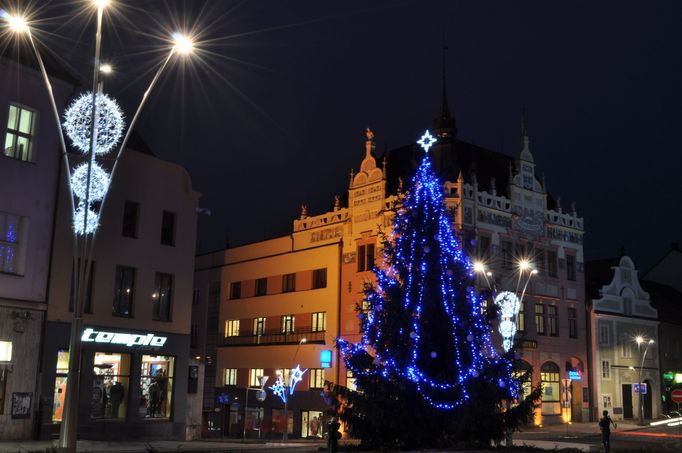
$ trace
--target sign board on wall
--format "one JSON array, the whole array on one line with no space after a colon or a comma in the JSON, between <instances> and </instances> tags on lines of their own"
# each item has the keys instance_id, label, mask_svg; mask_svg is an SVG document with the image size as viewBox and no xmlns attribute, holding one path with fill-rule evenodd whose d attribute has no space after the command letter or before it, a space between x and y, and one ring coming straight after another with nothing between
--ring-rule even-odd
<instances>
[{"instance_id":1,"label":"sign board on wall","mask_svg":"<svg viewBox=\"0 0 682 453\"><path fill-rule=\"evenodd\" d=\"M111 344L122 345L129 347L141 346L158 347L162 347L168 339L164 336L157 336L151 333L143 334L138 334L123 332L118 332L98 331L91 328L86 328L82 333L81 342L88 343Z\"/></svg>"}]
</instances>

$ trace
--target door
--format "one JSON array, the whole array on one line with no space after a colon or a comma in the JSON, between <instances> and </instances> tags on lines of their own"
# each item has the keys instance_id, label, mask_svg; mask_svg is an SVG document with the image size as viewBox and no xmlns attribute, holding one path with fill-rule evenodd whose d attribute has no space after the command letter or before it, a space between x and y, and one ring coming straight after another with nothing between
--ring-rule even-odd
<instances>
[{"instance_id":1,"label":"door","mask_svg":"<svg viewBox=\"0 0 682 453\"><path fill-rule=\"evenodd\" d=\"M622 384L622 391L623 411L623 415L625 419L633 419L632 392L632 384Z\"/></svg>"}]
</instances>

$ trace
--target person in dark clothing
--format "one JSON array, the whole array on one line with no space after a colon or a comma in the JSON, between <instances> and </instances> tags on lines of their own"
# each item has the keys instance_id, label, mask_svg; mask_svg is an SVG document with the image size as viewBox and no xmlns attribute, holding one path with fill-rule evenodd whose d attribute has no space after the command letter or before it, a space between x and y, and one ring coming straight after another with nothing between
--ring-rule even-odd
<instances>
[{"instance_id":1,"label":"person in dark clothing","mask_svg":"<svg viewBox=\"0 0 682 453\"><path fill-rule=\"evenodd\" d=\"M611 432L610 430L610 426L613 425L614 429L618 427L609 416L607 410L603 410L603 416L599 422L599 426L601 430L602 436L602 440L604 447L605 453L610 453L610 436Z\"/></svg>"}]
</instances>

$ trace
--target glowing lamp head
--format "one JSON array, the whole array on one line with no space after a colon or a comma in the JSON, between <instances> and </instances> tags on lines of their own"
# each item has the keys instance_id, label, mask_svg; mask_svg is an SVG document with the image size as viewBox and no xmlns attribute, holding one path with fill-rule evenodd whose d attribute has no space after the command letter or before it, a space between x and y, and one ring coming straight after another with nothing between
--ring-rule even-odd
<instances>
[{"instance_id":1,"label":"glowing lamp head","mask_svg":"<svg viewBox=\"0 0 682 453\"><path fill-rule=\"evenodd\" d=\"M519 261L518 266L520 271L525 271L530 270L531 266L530 261L526 259L523 259Z\"/></svg>"},{"instance_id":2,"label":"glowing lamp head","mask_svg":"<svg viewBox=\"0 0 682 453\"><path fill-rule=\"evenodd\" d=\"M100 67L100 72L107 75L112 73L113 71L113 69L111 65L109 64L102 64Z\"/></svg>"},{"instance_id":3,"label":"glowing lamp head","mask_svg":"<svg viewBox=\"0 0 682 453\"><path fill-rule=\"evenodd\" d=\"M302 344L307 342L307 339L306 338L302 338L300 341L301 345Z\"/></svg>"},{"instance_id":4,"label":"glowing lamp head","mask_svg":"<svg viewBox=\"0 0 682 453\"><path fill-rule=\"evenodd\" d=\"M640 345L643 341L644 343L644 340L642 336L637 336L635 339L638 345Z\"/></svg>"},{"instance_id":5,"label":"glowing lamp head","mask_svg":"<svg viewBox=\"0 0 682 453\"><path fill-rule=\"evenodd\" d=\"M181 55L187 55L192 53L194 48L194 44L192 40L187 36L177 32L172 35L175 46L175 48Z\"/></svg>"},{"instance_id":6,"label":"glowing lamp head","mask_svg":"<svg viewBox=\"0 0 682 453\"><path fill-rule=\"evenodd\" d=\"M652 340L651 338L649 341L649 344L653 344L654 342L653 338Z\"/></svg>"},{"instance_id":7,"label":"glowing lamp head","mask_svg":"<svg viewBox=\"0 0 682 453\"><path fill-rule=\"evenodd\" d=\"M109 5L110 1L111 0L93 0L93 3L99 8L104 8Z\"/></svg>"},{"instance_id":8,"label":"glowing lamp head","mask_svg":"<svg viewBox=\"0 0 682 453\"><path fill-rule=\"evenodd\" d=\"M7 23L11 30L18 33L23 33L29 30L28 24L25 18L17 15L13 15L2 9L0 12L0 18L4 19Z\"/></svg>"},{"instance_id":9,"label":"glowing lamp head","mask_svg":"<svg viewBox=\"0 0 682 453\"><path fill-rule=\"evenodd\" d=\"M537 269L533 269L531 272L532 275L538 274L538 270Z\"/></svg>"},{"instance_id":10,"label":"glowing lamp head","mask_svg":"<svg viewBox=\"0 0 682 453\"><path fill-rule=\"evenodd\" d=\"M476 262L474 262L473 268L476 273L484 273L485 271L485 266L482 262L478 261Z\"/></svg>"}]
</instances>

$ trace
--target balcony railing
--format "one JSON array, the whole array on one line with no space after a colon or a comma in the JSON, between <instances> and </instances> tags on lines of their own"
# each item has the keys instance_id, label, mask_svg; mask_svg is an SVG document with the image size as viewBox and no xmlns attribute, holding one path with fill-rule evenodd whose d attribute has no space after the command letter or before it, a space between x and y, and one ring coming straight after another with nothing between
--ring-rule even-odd
<instances>
[{"instance_id":1,"label":"balcony railing","mask_svg":"<svg viewBox=\"0 0 682 453\"><path fill-rule=\"evenodd\" d=\"M305 338L306 343L325 344L325 339L326 331L313 331L309 328L307 329L298 329L293 332L283 333L280 331L265 331L263 334L257 335L252 334L248 335L230 336L222 338L220 342L220 346L243 346L266 345L277 345L298 344Z\"/></svg>"}]
</instances>

